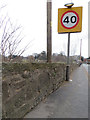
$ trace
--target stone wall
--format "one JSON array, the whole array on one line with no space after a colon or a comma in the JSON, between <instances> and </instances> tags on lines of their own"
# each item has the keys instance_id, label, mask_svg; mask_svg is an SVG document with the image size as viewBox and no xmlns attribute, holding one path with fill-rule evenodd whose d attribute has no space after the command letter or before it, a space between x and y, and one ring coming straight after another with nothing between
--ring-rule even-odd
<instances>
[{"instance_id":1,"label":"stone wall","mask_svg":"<svg viewBox=\"0 0 90 120\"><path fill-rule=\"evenodd\" d=\"M44 63L39 64L33 63L32 64L28 63L23 64L21 63L3 63L3 67L2 70L3 74L2 79L3 77L2 86L2 90L3 94L2 99L2 106L3 118L23 118L24 115L31 110L42 100L59 87L66 78L65 79L66 70L66 66L65 64L53 63L52 64ZM71 69L76 67L74 66L73 68L72 66L70 71L73 70Z\"/></svg>"}]
</instances>

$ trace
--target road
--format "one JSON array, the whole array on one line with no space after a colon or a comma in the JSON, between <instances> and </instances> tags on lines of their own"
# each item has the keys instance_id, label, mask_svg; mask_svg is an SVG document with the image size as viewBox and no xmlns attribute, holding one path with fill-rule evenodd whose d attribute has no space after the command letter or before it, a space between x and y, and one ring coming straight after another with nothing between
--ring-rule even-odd
<instances>
[{"instance_id":1,"label":"road","mask_svg":"<svg viewBox=\"0 0 90 120\"><path fill-rule=\"evenodd\" d=\"M83 65L86 70L88 74L88 114L89 120L90 120L90 64L88 64L84 65L86 64Z\"/></svg>"},{"instance_id":2,"label":"road","mask_svg":"<svg viewBox=\"0 0 90 120\"><path fill-rule=\"evenodd\" d=\"M88 74L87 67L89 66L85 65L82 65L74 71L73 72L70 78L71 80L72 78L72 81L66 82L64 82L64 83L58 90L51 94L48 98L43 101L32 111L25 116L25 118L88 118Z\"/></svg>"},{"instance_id":3,"label":"road","mask_svg":"<svg viewBox=\"0 0 90 120\"><path fill-rule=\"evenodd\" d=\"M90 73L90 64L83 64L84 67L88 73L89 75Z\"/></svg>"},{"instance_id":4,"label":"road","mask_svg":"<svg viewBox=\"0 0 90 120\"><path fill-rule=\"evenodd\" d=\"M89 115L88 113L89 119L90 120L90 65L86 66L88 67L88 92L89 90L88 95L88 111Z\"/></svg>"},{"instance_id":5,"label":"road","mask_svg":"<svg viewBox=\"0 0 90 120\"><path fill-rule=\"evenodd\" d=\"M0 120L2 117L2 64L0 60Z\"/></svg>"}]
</instances>

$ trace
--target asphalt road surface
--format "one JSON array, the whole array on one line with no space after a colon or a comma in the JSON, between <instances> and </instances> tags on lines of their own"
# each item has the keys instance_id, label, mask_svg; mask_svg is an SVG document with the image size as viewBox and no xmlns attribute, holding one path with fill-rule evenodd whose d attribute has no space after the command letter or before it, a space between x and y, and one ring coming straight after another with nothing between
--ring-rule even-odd
<instances>
[{"instance_id":1,"label":"asphalt road surface","mask_svg":"<svg viewBox=\"0 0 90 120\"><path fill-rule=\"evenodd\" d=\"M32 111L25 116L25 118L88 118L88 68L87 70L88 66L86 65L82 65L74 71L73 72L70 78L73 81L65 82L64 83L58 90L51 94L48 98L43 101Z\"/></svg>"},{"instance_id":2,"label":"asphalt road surface","mask_svg":"<svg viewBox=\"0 0 90 120\"><path fill-rule=\"evenodd\" d=\"M2 118L2 63L0 61L0 118Z\"/></svg>"},{"instance_id":3,"label":"asphalt road surface","mask_svg":"<svg viewBox=\"0 0 90 120\"><path fill-rule=\"evenodd\" d=\"M90 65L88 65L88 112L89 120L90 120Z\"/></svg>"},{"instance_id":4,"label":"asphalt road surface","mask_svg":"<svg viewBox=\"0 0 90 120\"><path fill-rule=\"evenodd\" d=\"M90 64L83 64L83 66L86 70L88 73L89 75L90 73Z\"/></svg>"}]
</instances>

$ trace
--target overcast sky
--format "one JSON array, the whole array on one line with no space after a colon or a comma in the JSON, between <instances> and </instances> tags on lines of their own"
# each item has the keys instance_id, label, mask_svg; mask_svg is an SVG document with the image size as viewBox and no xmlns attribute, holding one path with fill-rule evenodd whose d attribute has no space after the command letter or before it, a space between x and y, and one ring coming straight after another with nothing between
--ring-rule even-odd
<instances>
[{"instance_id":1,"label":"overcast sky","mask_svg":"<svg viewBox=\"0 0 90 120\"><path fill-rule=\"evenodd\" d=\"M23 33L25 36L21 45L21 47L25 45L30 41L31 41L30 48L22 55L26 56L35 53L39 53L43 51L46 51L47 41L47 21L46 6L46 2L47 0L2 0L1 5L2 3L7 5L4 9L4 14L8 14L8 15L11 19L13 23L21 24L23 27ZM75 54L78 55L80 54L80 41L82 38L82 56L87 57L88 57L88 1L90 0L52 0L52 52L55 53L60 53L60 51L64 51L66 55L67 53L67 47L68 35L66 34L58 34L57 31L58 12L58 8L65 8L64 5L64 4L72 2L74 3L74 7L83 6L83 17L82 28L82 32L80 33L71 33L70 45L70 53L71 55Z\"/></svg>"}]
</instances>

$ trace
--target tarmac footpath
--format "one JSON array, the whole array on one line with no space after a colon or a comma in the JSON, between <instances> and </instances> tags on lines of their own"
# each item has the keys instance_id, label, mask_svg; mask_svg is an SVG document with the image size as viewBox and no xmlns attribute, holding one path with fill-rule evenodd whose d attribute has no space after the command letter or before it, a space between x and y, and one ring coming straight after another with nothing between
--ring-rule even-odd
<instances>
[{"instance_id":1,"label":"tarmac footpath","mask_svg":"<svg viewBox=\"0 0 90 120\"><path fill-rule=\"evenodd\" d=\"M67 82L64 82L62 86L56 91L49 96L48 97L48 98L41 102L34 110L27 114L24 118L88 118L88 75L83 65L82 65L75 70L73 72L70 78L71 80Z\"/></svg>"}]
</instances>

